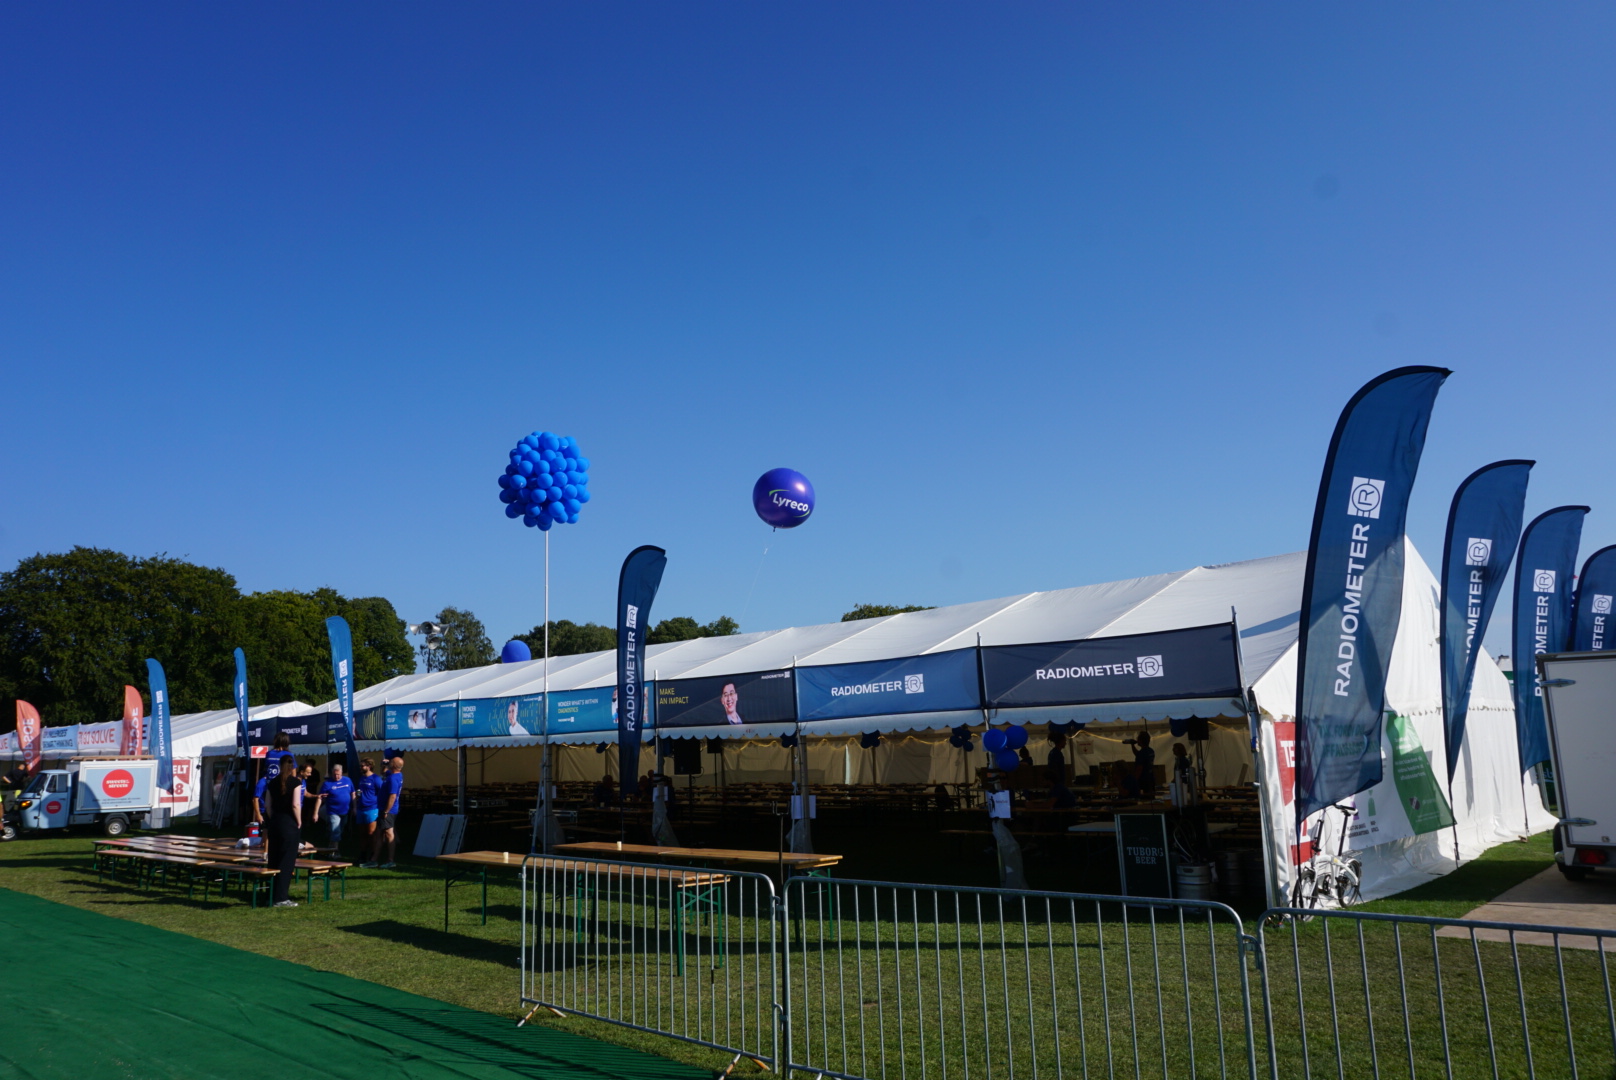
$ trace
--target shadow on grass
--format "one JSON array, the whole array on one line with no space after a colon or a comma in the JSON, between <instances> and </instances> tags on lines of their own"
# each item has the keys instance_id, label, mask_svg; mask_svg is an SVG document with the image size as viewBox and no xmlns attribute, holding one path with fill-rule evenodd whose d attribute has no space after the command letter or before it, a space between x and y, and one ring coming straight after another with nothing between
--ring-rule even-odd
<instances>
[{"instance_id":1,"label":"shadow on grass","mask_svg":"<svg viewBox=\"0 0 1616 1080\"><path fill-rule=\"evenodd\" d=\"M518 1028L513 1020L465 1010L392 1008L354 999L319 1006L345 1017L370 1024L381 1032L392 1032L427 1045L451 1058L494 1066L537 1080L561 1080L565 1078L619 1078L639 1080L691 1080L709 1077L711 1072L634 1050L543 1027Z\"/></svg>"},{"instance_id":2,"label":"shadow on grass","mask_svg":"<svg viewBox=\"0 0 1616 1080\"><path fill-rule=\"evenodd\" d=\"M394 920L378 920L372 922L338 927L342 932L369 936L392 943L402 943L461 959L481 960L516 969L519 965L518 948L514 945L415 925Z\"/></svg>"}]
</instances>

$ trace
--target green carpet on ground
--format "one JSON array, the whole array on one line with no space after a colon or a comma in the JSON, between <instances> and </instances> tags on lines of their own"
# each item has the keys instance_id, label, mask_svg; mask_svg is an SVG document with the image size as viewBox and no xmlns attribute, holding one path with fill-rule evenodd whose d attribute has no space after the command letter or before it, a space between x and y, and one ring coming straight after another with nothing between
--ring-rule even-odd
<instances>
[{"instance_id":1,"label":"green carpet on ground","mask_svg":"<svg viewBox=\"0 0 1616 1080\"><path fill-rule=\"evenodd\" d=\"M26 1080L148 1078L241 1080L287 1069L337 1078L585 1080L692 1080L712 1073L654 1056L543 1027L518 1028L508 1019L0 888L0 936L7 958L8 975L0 983L0 1077Z\"/></svg>"}]
</instances>

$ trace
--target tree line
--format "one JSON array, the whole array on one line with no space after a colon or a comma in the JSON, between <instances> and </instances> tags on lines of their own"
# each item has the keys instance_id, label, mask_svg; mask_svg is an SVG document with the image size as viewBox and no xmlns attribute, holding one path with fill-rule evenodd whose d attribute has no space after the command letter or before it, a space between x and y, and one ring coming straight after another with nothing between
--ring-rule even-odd
<instances>
[{"instance_id":1,"label":"tree line","mask_svg":"<svg viewBox=\"0 0 1616 1080\"><path fill-rule=\"evenodd\" d=\"M0 576L0 732L14 728L16 699L34 703L50 727L101 722L121 716L123 685L146 688L146 657L163 662L174 714L233 707L234 647L247 653L251 705L299 700L313 705L336 697L324 620L336 614L348 620L353 636L355 687L362 688L417 669L416 656L393 604L383 597L349 598L331 588L243 593L230 573L162 555L140 558L109 550L78 547L69 552L31 556ZM495 663L499 654L480 620L469 610L447 607L434 618L443 629L433 667L446 671ZM616 648L615 626L558 620L550 622L550 653L558 656ZM726 615L704 625L689 617L668 618L653 626L650 644L738 633L738 624ZM517 636L542 656L544 624Z\"/></svg>"}]
</instances>

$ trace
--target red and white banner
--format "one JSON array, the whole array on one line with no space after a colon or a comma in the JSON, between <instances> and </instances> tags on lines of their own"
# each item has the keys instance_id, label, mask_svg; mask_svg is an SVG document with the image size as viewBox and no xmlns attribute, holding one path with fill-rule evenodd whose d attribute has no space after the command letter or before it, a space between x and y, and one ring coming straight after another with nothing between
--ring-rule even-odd
<instances>
[{"instance_id":1,"label":"red and white banner","mask_svg":"<svg viewBox=\"0 0 1616 1080\"><path fill-rule=\"evenodd\" d=\"M194 797L193 786L197 763L196 759L182 758L174 758L173 763L173 779L171 787L166 791L159 790L159 805L188 806Z\"/></svg>"},{"instance_id":2,"label":"red and white banner","mask_svg":"<svg viewBox=\"0 0 1616 1080\"><path fill-rule=\"evenodd\" d=\"M24 701L18 700L16 704L17 719L16 731L26 768L31 773L39 768L42 758L42 721L36 708Z\"/></svg>"},{"instance_id":3,"label":"red and white banner","mask_svg":"<svg viewBox=\"0 0 1616 1080\"><path fill-rule=\"evenodd\" d=\"M123 756L139 756L141 749L141 739L143 727L143 700L139 690L132 686L124 685L124 706L121 736L118 751Z\"/></svg>"}]
</instances>

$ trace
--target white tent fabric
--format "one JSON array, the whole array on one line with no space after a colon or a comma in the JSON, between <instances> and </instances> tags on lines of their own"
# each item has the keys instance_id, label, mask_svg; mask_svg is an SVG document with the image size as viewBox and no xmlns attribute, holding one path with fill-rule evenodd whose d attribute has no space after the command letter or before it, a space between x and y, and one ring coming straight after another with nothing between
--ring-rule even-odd
<instances>
[{"instance_id":1,"label":"white tent fabric","mask_svg":"<svg viewBox=\"0 0 1616 1080\"><path fill-rule=\"evenodd\" d=\"M172 755L175 762L189 762L189 781L183 792L176 792L176 796L183 795L185 801L173 804L172 811L176 817L197 813L201 803L202 763L204 758L232 756L236 751L238 718L235 708L189 714L171 716ZM249 707L249 717L254 720L300 715L313 711L307 704L295 702ZM308 752L324 752L323 746L305 748Z\"/></svg>"},{"instance_id":2,"label":"white tent fabric","mask_svg":"<svg viewBox=\"0 0 1616 1080\"><path fill-rule=\"evenodd\" d=\"M1450 795L1456 828L1397 838L1352 852L1361 863L1362 897L1370 899L1395 893L1449 872L1491 846L1551 828L1556 820L1544 808L1537 789L1524 781L1518 765L1514 713L1509 683L1485 650L1478 661L1459 764ZM1440 589L1437 579L1411 543L1406 543L1403 606L1398 636L1389 662L1386 708L1409 720L1440 782L1446 779L1438 638ZM1282 891L1288 892L1293 882L1292 845L1297 842L1299 827L1294 818L1289 763L1294 752L1289 733L1294 724L1297 676L1296 622L1282 632L1290 639L1281 656L1251 683L1263 719L1264 780L1273 828L1270 844ZM1371 795L1397 802L1389 751L1383 746L1386 777L1382 785L1358 797L1359 808L1367 806ZM1337 850L1344 815L1327 811L1319 847L1331 853ZM1304 824L1316 829L1321 815ZM1301 580L1297 575L1295 594L1299 599Z\"/></svg>"},{"instance_id":3,"label":"white tent fabric","mask_svg":"<svg viewBox=\"0 0 1616 1080\"><path fill-rule=\"evenodd\" d=\"M738 674L776 669L897 659L977 646L1020 645L1146 633L1238 621L1244 677L1260 712L1264 790L1272 810L1271 846L1285 888L1295 874L1290 855L1297 830L1290 816L1290 770L1280 768L1279 754L1290 754L1296 679L1296 647L1305 552L1102 584L1028 594L872 619L655 645L647 650L647 676L663 680ZM1455 831L1460 859L1471 859L1485 847L1552 826L1535 789L1524 789L1516 762L1513 712L1507 681L1485 652L1479 662L1461 765L1451 794L1458 828L1381 843L1359 852L1366 898L1394 892L1453 869ZM544 661L399 677L356 694L356 712L385 705L505 697L600 688L615 682L614 651L551 658L546 679ZM1438 583L1416 550L1408 544L1403 620L1392 658L1387 707L1408 719L1435 772L1444 773L1437 637ZM1239 700L1209 699L1004 710L995 722L1156 723L1193 716L1241 723L1245 708ZM973 711L876 716L816 723L803 730L822 736L934 730L984 719ZM667 729L665 735L767 740L786 728L779 724ZM462 743L492 748L538 742L539 738L488 737ZM404 749L452 748L455 740L400 740ZM596 731L551 741L610 742L615 733ZM334 711L334 701L315 711Z\"/></svg>"}]
</instances>

